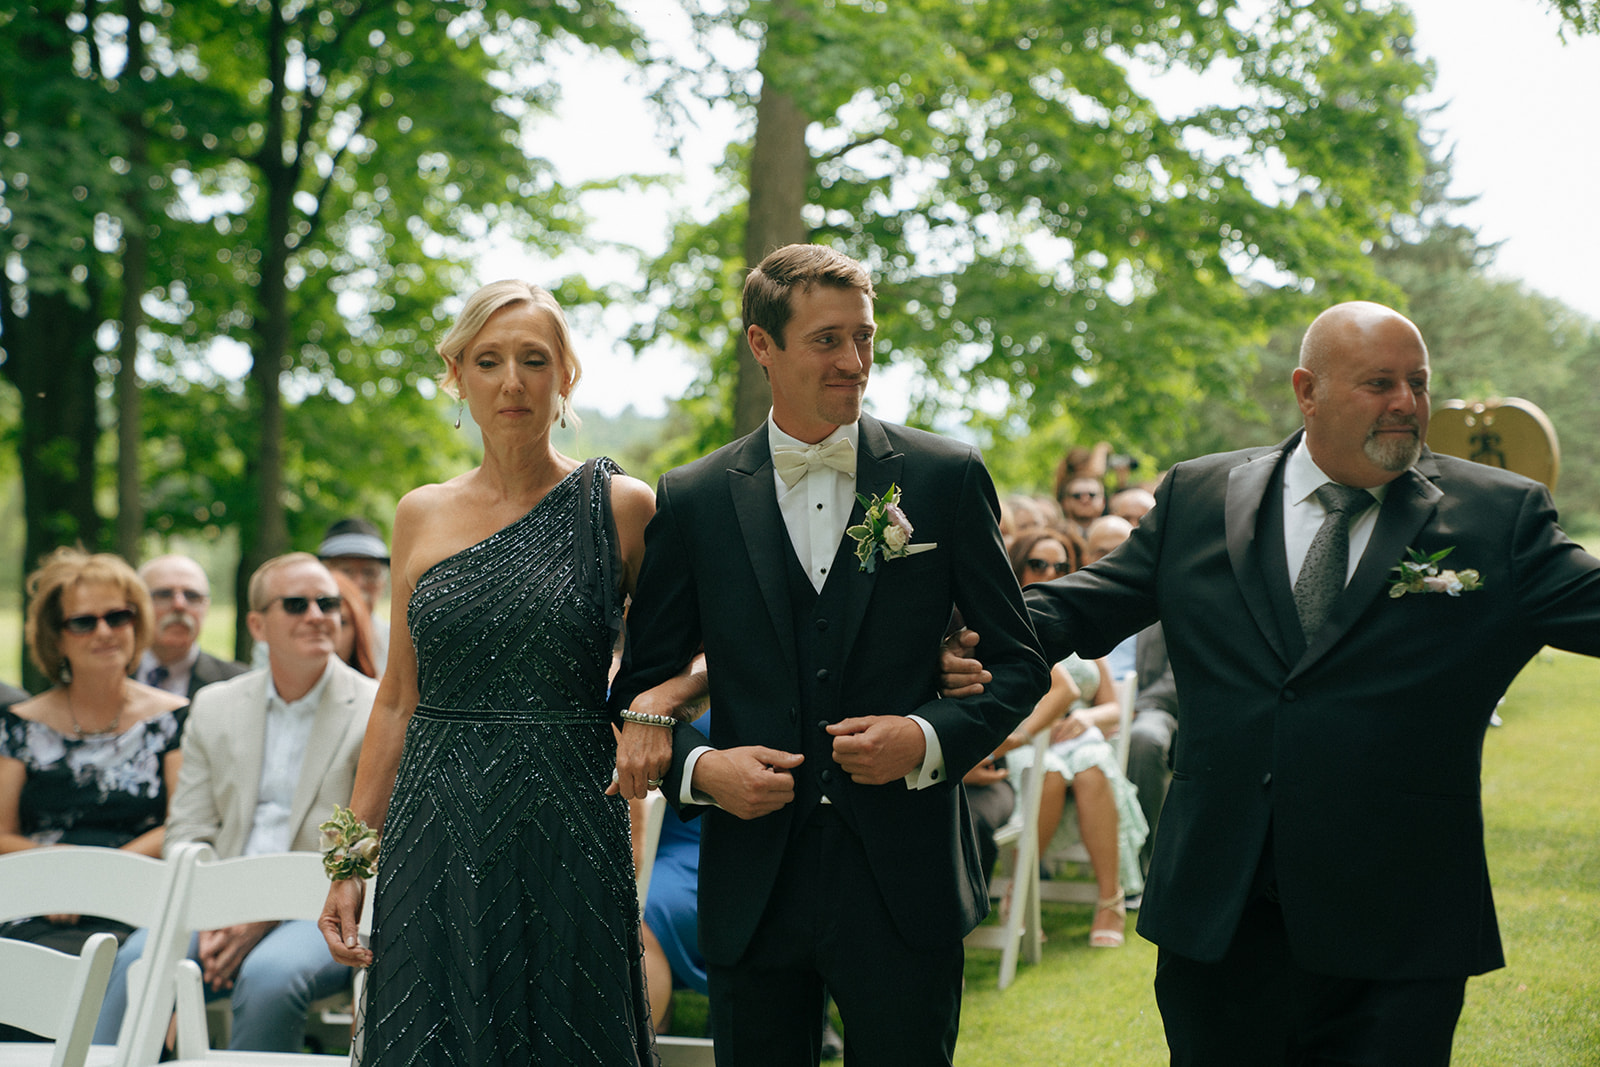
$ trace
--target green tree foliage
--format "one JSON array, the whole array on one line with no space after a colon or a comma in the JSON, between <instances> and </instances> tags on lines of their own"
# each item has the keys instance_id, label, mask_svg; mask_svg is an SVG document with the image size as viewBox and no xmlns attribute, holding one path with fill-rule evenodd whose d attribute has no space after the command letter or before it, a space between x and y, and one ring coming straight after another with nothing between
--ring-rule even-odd
<instances>
[{"instance_id":1,"label":"green tree foliage","mask_svg":"<svg viewBox=\"0 0 1600 1067\"><path fill-rule=\"evenodd\" d=\"M1600 33L1600 4L1590 0L1549 0L1550 6L1560 14L1566 24L1579 33Z\"/></svg>"},{"instance_id":2,"label":"green tree foliage","mask_svg":"<svg viewBox=\"0 0 1600 1067\"><path fill-rule=\"evenodd\" d=\"M578 239L584 222L546 161L523 150L522 123L558 95L539 62L550 48L575 43L633 52L637 35L609 0L186 0L178 4L54 0L0 15L0 133L5 139L3 201L11 289L0 328L8 374L24 396L23 434L50 429L52 449L22 445L55 464L28 486L29 507L76 492L89 502L39 538L46 547L94 524L95 391L116 367L95 344L119 312L118 278L140 276L135 333L145 363L144 504L157 531L186 534L237 526L243 551L237 587L263 557L314 538L328 518L353 512L384 518L399 493L461 455L431 403L435 340L451 301L467 287L473 242L498 225L545 249ZM29 413L30 367L55 380L49 410L89 411L65 430ZM247 354L243 388L211 373L219 341ZM141 48L127 48L128 26L140 26ZM134 272L135 237L147 245Z\"/></svg>"},{"instance_id":3,"label":"green tree foliage","mask_svg":"<svg viewBox=\"0 0 1600 1067\"><path fill-rule=\"evenodd\" d=\"M762 44L757 70L721 72L744 90L758 150L765 130L759 104L779 92L804 114L803 230L811 239L836 245L870 264L879 282L880 359L915 361L923 381L913 420L927 423L951 408L968 413L979 433L1002 441L1045 427L1060 438L1138 439L1161 451L1181 436L1198 396L1239 397L1247 353L1273 326L1342 295L1379 289L1367 254L1392 215L1408 210L1423 161L1410 97L1428 84L1429 70L1410 54L1410 13L1321 0L1269 3L1042 0L899 0L749 0L723 19ZM737 362L734 332L745 235L762 226L750 152L737 145L728 155L726 210L707 223L684 223L649 276L665 311L635 341L642 347L669 336L705 354L712 371L690 405L704 430L693 451L749 425L728 415L733 390L750 368ZM1185 89L1165 89L1162 107L1153 100L1151 72L1189 72Z\"/></svg>"}]
</instances>

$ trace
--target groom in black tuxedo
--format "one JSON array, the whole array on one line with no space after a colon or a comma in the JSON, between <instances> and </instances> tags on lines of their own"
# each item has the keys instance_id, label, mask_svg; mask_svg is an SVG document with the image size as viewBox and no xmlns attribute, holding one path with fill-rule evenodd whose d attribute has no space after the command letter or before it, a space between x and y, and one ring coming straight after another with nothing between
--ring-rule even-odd
<instances>
[{"instance_id":1,"label":"groom in black tuxedo","mask_svg":"<svg viewBox=\"0 0 1600 1067\"><path fill-rule=\"evenodd\" d=\"M1048 654L1099 655L1158 618L1164 630L1183 714L1138 930L1161 947L1155 985L1174 1065L1363 1064L1426 1067L1447 1064L1467 977L1504 965L1483 843L1479 766L1485 730L1497 701L1525 663L1545 645L1600 655L1600 563L1563 535L1546 488L1512 473L1427 452L1429 363L1424 341L1411 321L1380 305L1356 301L1326 310L1308 329L1293 382L1305 428L1277 446L1208 457L1174 466L1157 491L1158 504L1119 551L1070 577L1030 587L1026 600ZM1397 567L1420 558L1435 560L1409 580Z\"/></svg>"},{"instance_id":2,"label":"groom in black tuxedo","mask_svg":"<svg viewBox=\"0 0 1600 1067\"><path fill-rule=\"evenodd\" d=\"M773 390L772 417L756 432L662 478L629 620L624 666L611 695L614 709L678 672L704 644L714 718L710 740L679 727L664 790L685 816L704 813L699 900L702 947L709 966L711 1027L719 1065L815 1065L824 986L841 1010L847 1061L860 1064L949 1064L957 1036L964 936L988 912L986 885L961 780L1032 707L1049 682L997 529L998 503L989 475L972 448L861 415L862 398L873 358L873 288L860 264L820 246L792 245L770 254L747 278L742 309L749 343ZM993 683L975 699L937 698L937 649L954 610L984 633ZM859 538L845 532L866 517L858 497L886 500L896 491L906 525L886 527L858 552Z\"/></svg>"}]
</instances>

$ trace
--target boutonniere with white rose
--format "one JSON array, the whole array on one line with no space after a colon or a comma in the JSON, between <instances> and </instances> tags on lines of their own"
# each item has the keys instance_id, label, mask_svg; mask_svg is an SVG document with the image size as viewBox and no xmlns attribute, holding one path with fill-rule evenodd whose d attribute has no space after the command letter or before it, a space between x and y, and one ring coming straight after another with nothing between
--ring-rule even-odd
<instances>
[{"instance_id":1,"label":"boutonniere with white rose","mask_svg":"<svg viewBox=\"0 0 1600 1067\"><path fill-rule=\"evenodd\" d=\"M1454 550L1454 546L1450 546L1426 556L1415 549L1407 549L1409 559L1391 569L1398 575L1391 579L1389 594L1393 599L1410 593L1443 593L1456 598L1460 593L1480 590L1483 584L1479 573L1476 569L1441 570L1438 564Z\"/></svg>"},{"instance_id":2,"label":"boutonniere with white rose","mask_svg":"<svg viewBox=\"0 0 1600 1067\"><path fill-rule=\"evenodd\" d=\"M910 544L914 528L899 505L901 494L897 486L892 483L888 490L879 496L872 498L856 494L865 511L862 523L848 528L846 532L856 543L855 552L862 572L873 573L879 560L888 561L937 548L937 543Z\"/></svg>"}]
</instances>

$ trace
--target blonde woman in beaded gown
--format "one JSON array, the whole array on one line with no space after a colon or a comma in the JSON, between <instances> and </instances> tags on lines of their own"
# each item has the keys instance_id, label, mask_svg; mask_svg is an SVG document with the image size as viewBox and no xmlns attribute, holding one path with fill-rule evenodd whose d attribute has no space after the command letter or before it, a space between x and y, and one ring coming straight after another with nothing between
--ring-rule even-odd
<instances>
[{"instance_id":1,"label":"blonde woman in beaded gown","mask_svg":"<svg viewBox=\"0 0 1600 1067\"><path fill-rule=\"evenodd\" d=\"M351 807L382 836L370 952L354 936L365 890L359 878L333 882L321 925L337 960L370 968L359 1059L384 1067L412 1064L654 1064L625 798L608 794L617 747L604 703L612 648L643 550L643 530L655 507L651 491L604 459L578 463L553 449L550 427L570 415L569 396L581 373L560 308L546 291L522 282L496 282L473 294L440 346L446 390L458 394L484 435L484 463L451 481L413 490L398 505L393 535L394 638L364 744ZM671 712L670 695L688 701L704 679L685 676L654 691L645 712ZM658 729L658 776L670 756L670 730Z\"/></svg>"}]
</instances>

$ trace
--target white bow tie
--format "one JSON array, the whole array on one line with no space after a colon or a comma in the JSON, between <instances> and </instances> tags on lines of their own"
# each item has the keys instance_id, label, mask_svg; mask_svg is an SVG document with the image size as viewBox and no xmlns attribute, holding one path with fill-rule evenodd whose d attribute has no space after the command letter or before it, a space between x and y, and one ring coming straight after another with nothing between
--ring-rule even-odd
<instances>
[{"instance_id":1,"label":"white bow tie","mask_svg":"<svg viewBox=\"0 0 1600 1067\"><path fill-rule=\"evenodd\" d=\"M772 458L775 469L786 486L792 487L811 471L825 466L853 476L856 466L854 447L848 439L841 438L826 445L815 444L803 447L788 446L774 449Z\"/></svg>"}]
</instances>

